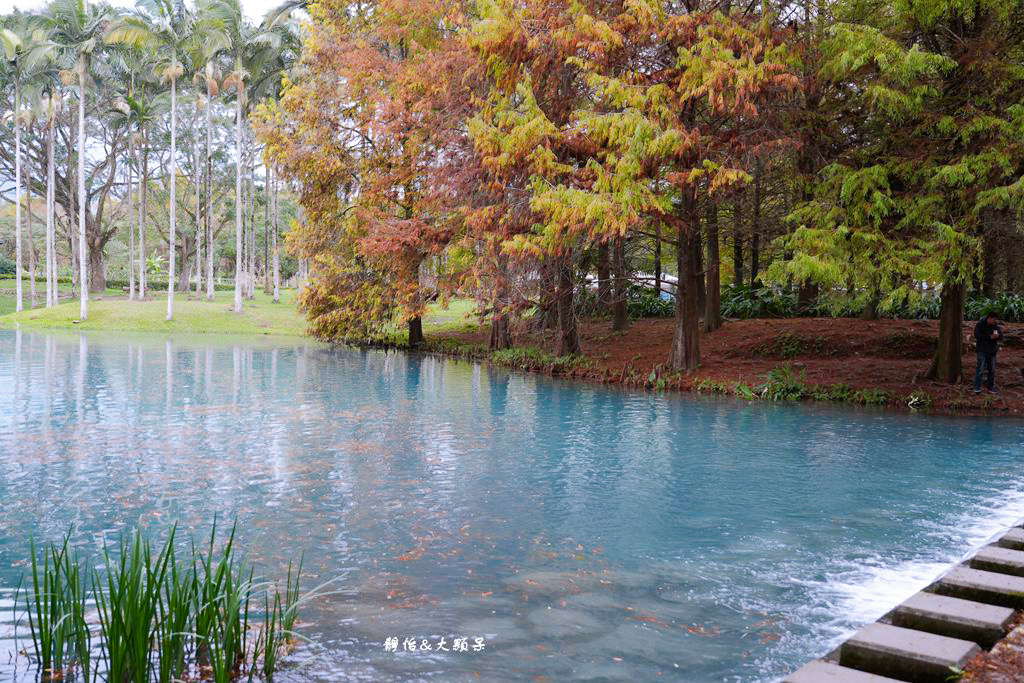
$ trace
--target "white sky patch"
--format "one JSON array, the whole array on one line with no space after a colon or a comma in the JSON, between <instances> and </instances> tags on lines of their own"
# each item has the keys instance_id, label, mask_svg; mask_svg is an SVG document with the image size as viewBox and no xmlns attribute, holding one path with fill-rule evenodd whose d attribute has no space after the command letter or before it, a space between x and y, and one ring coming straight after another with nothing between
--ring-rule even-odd
<instances>
[{"instance_id":1,"label":"white sky patch","mask_svg":"<svg viewBox=\"0 0 1024 683\"><path fill-rule=\"evenodd\" d=\"M243 0L241 4L246 15L252 22L258 24L269 10L280 4L280 0ZM39 10L47 4L46 0L0 0L0 14L7 14L18 8L26 11ZM117 7L134 7L135 3L133 0L109 0L111 4Z\"/></svg>"}]
</instances>

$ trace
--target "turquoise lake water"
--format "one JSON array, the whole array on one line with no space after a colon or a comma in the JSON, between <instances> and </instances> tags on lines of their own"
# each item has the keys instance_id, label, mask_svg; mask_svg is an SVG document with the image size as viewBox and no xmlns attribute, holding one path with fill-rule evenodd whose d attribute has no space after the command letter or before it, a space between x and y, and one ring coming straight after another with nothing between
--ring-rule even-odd
<instances>
[{"instance_id":1,"label":"turquoise lake water","mask_svg":"<svg viewBox=\"0 0 1024 683\"><path fill-rule=\"evenodd\" d=\"M769 405L624 391L500 371L486 366L392 353L339 350L297 342L0 332L0 680L32 681L11 616L11 591L26 568L29 538L57 540L73 525L73 541L89 554L137 525L159 537L173 521L195 536L207 533L214 517L238 520L241 546L271 576L305 552L305 587L339 576L340 593L321 599L302 613L302 632L315 642L296 651L276 681L771 681L835 646L842 637L922 587L956 560L1024 515L1022 422L975 419L949 419L804 405ZM467 637L467 652L403 652L402 642L412 637L430 644ZM390 637L400 639L397 654L384 647Z\"/></svg>"}]
</instances>

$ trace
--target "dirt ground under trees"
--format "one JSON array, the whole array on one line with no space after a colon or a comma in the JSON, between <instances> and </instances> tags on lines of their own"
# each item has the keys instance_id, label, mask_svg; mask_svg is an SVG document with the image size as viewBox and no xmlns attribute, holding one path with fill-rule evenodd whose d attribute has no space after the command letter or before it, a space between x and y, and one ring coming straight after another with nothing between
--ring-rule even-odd
<instances>
[{"instance_id":1,"label":"dirt ground under trees","mask_svg":"<svg viewBox=\"0 0 1024 683\"><path fill-rule=\"evenodd\" d=\"M770 371L786 366L808 386L833 387L843 384L853 390L877 390L885 393L885 405L906 408L912 396L919 396L915 408L950 414L1024 414L1024 325L1004 325L1004 343L997 356L997 394L973 394L975 359L973 343L964 342L964 378L955 386L924 380L937 337L938 321L877 320L830 318L790 318L727 321L720 330L701 336L702 365L692 377L669 373L664 367L671 346L673 321L669 319L648 319L633 321L627 330L614 334L607 319L585 320L580 323L581 344L587 360L576 367L536 364L528 369L605 382L676 389L736 393L737 382L755 389L764 384ZM553 332L518 331L513 340L516 347L554 348ZM436 335L464 345L486 346L488 329L484 327ZM963 331L965 341L971 337L974 322L965 321Z\"/></svg>"}]
</instances>

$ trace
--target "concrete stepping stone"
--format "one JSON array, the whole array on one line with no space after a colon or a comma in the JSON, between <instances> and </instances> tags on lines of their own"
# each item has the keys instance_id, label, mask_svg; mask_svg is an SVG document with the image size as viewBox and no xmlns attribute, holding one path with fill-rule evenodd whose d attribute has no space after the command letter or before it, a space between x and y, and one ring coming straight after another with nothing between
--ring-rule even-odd
<instances>
[{"instance_id":1,"label":"concrete stepping stone","mask_svg":"<svg viewBox=\"0 0 1024 683\"><path fill-rule=\"evenodd\" d=\"M940 578L934 588L934 592L960 598L1018 609L1024 606L1024 578L1005 574L958 566Z\"/></svg>"},{"instance_id":2,"label":"concrete stepping stone","mask_svg":"<svg viewBox=\"0 0 1024 683\"><path fill-rule=\"evenodd\" d=\"M782 683L893 683L897 680L886 677L840 666L834 663L822 660L817 660L811 662L784 679Z\"/></svg>"},{"instance_id":3,"label":"concrete stepping stone","mask_svg":"<svg viewBox=\"0 0 1024 683\"><path fill-rule=\"evenodd\" d=\"M914 682L946 681L951 673L951 667L962 668L973 657L981 651L977 644L968 641L885 624L875 623L863 627L841 646L839 665Z\"/></svg>"},{"instance_id":4,"label":"concrete stepping stone","mask_svg":"<svg viewBox=\"0 0 1024 683\"><path fill-rule=\"evenodd\" d=\"M1005 548L1020 550L1024 550L1024 528L1014 527L1007 531L997 542L998 545Z\"/></svg>"},{"instance_id":5,"label":"concrete stepping stone","mask_svg":"<svg viewBox=\"0 0 1024 683\"><path fill-rule=\"evenodd\" d=\"M1005 635L1015 614L1013 609L971 601L953 597L924 592L919 592L897 607L890 615L893 625L976 642L984 647L990 647Z\"/></svg>"},{"instance_id":6,"label":"concrete stepping stone","mask_svg":"<svg viewBox=\"0 0 1024 683\"><path fill-rule=\"evenodd\" d=\"M971 559L969 563L972 568L1019 576L1024 576L1024 551L996 546L986 546L977 552Z\"/></svg>"}]
</instances>

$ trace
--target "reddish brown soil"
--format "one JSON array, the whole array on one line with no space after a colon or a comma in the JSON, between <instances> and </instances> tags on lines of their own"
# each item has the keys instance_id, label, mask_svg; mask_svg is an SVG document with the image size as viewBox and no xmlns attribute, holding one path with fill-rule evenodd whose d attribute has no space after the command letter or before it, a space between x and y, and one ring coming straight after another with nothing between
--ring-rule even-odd
<instances>
[{"instance_id":1,"label":"reddish brown soil","mask_svg":"<svg viewBox=\"0 0 1024 683\"><path fill-rule=\"evenodd\" d=\"M1024 630L1020 625L1024 619L1024 614L1018 614L1014 621L1015 627L1008 636L994 646L991 651L980 653L967 664L964 675L958 680L968 683L1019 683L1024 680Z\"/></svg>"},{"instance_id":2,"label":"reddish brown soil","mask_svg":"<svg viewBox=\"0 0 1024 683\"><path fill-rule=\"evenodd\" d=\"M670 388L692 389L704 379L734 386L737 381L757 387L772 368L789 364L810 385L846 384L854 389L879 389L890 393L890 406L905 406L911 392L924 392L932 399L931 412L966 414L1024 414L1024 325L1004 325L1006 343L997 356L997 381L1000 393L975 395L972 390L975 359L972 346L965 345L963 382L953 386L922 379L927 370L937 334L937 321L921 321L800 318L729 321L719 330L701 337L702 366L693 376L670 375L663 367L669 355L673 324L671 319L648 319L633 322L625 332L613 333L607 320L582 321L580 328L581 344L590 364L567 373L571 376L607 382L645 385L652 371ZM521 332L514 337L515 346L533 346L552 351L553 333ZM467 344L486 345L487 328L441 335ZM964 337L969 337L973 324L964 323Z\"/></svg>"}]
</instances>

